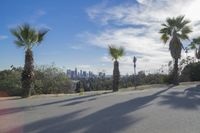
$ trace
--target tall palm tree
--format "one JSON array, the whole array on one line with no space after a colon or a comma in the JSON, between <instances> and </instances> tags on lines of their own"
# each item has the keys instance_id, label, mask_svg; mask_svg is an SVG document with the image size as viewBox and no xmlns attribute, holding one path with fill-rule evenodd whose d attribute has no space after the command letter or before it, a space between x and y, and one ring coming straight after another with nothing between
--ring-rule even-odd
<instances>
[{"instance_id":1,"label":"tall palm tree","mask_svg":"<svg viewBox=\"0 0 200 133\"><path fill-rule=\"evenodd\" d=\"M113 91L118 91L119 82L120 76L119 66L118 59L124 55L125 53L123 48L121 47L118 48L114 46L109 46L109 53L112 58L113 61L114 59L114 63L113 76L113 83L112 85Z\"/></svg>"},{"instance_id":2,"label":"tall palm tree","mask_svg":"<svg viewBox=\"0 0 200 133\"><path fill-rule=\"evenodd\" d=\"M161 33L161 40L165 43L167 43L169 40L169 49L172 57L174 61L173 74L173 83L174 85L178 85L179 84L178 79L178 61L181 57L181 53L182 49L184 49L183 45L181 41L189 39L188 34L192 32L191 27L190 27L187 25L191 22L189 20L185 20L184 17L185 16L177 16L179 17L167 18L165 23L162 24L162 28L161 28L159 33Z\"/></svg>"},{"instance_id":3,"label":"tall palm tree","mask_svg":"<svg viewBox=\"0 0 200 133\"><path fill-rule=\"evenodd\" d=\"M24 24L22 25L17 27L10 30L12 34L16 37L15 44L19 47L23 47L25 50L25 63L23 71L21 77L22 75L21 79L23 92L22 97L29 97L31 94L31 90L33 85L34 77L34 66L33 62L34 62L33 58L33 54L32 50L33 46L37 46L39 44L43 41L44 37L48 31L49 30L42 29L38 30L33 27L32 27L28 24Z\"/></svg>"},{"instance_id":4,"label":"tall palm tree","mask_svg":"<svg viewBox=\"0 0 200 133\"><path fill-rule=\"evenodd\" d=\"M200 36L198 37L193 39L190 45L188 46L192 49L195 49L195 55L198 60L200 59Z\"/></svg>"}]
</instances>

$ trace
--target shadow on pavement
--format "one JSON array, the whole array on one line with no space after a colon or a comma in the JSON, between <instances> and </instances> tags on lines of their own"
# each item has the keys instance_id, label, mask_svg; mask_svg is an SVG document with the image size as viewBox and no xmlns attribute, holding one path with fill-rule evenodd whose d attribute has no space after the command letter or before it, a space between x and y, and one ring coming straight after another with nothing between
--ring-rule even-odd
<instances>
[{"instance_id":1,"label":"shadow on pavement","mask_svg":"<svg viewBox=\"0 0 200 133\"><path fill-rule=\"evenodd\" d=\"M77 119L74 115L73 119L68 120L69 115L68 114L61 116L46 119L33 122L34 123L29 123L26 125L24 125L24 132L46 133L70 133L74 132L79 133L77 132L86 133L114 133L118 131L122 131L124 130L131 125L135 124L145 118L138 118L132 114L130 116L130 113L132 113L139 109L147 107L151 101L155 100L161 94L165 92L171 88L167 88L167 89L162 90L151 95L135 98L125 102L116 104L98 111L83 117L78 117ZM11 130L9 133L13 131L15 130ZM74 114L77 115L79 114Z\"/></svg>"},{"instance_id":2,"label":"shadow on pavement","mask_svg":"<svg viewBox=\"0 0 200 133\"><path fill-rule=\"evenodd\" d=\"M67 105L65 106L73 105L89 101L91 101L86 99L88 98L92 98L92 100L94 100L97 98L93 99L92 97L96 97L98 95L87 95L89 96L84 96L72 98L69 98L64 100L60 100L52 102L45 103L37 105L26 106L20 107L6 108L0 109L0 116L3 115L9 114L16 113L23 111L27 111L31 109L32 111L32 109L36 109L38 107L42 107L50 105L63 103L67 103L68 104L63 105L63 106ZM73 103L70 103L71 101ZM68 103L66 102L70 102ZM79 101L76 101L77 100Z\"/></svg>"},{"instance_id":3,"label":"shadow on pavement","mask_svg":"<svg viewBox=\"0 0 200 133\"><path fill-rule=\"evenodd\" d=\"M82 103L92 101L97 99L95 98L90 98L92 99L81 100L72 102L62 105L63 106L71 106Z\"/></svg>"},{"instance_id":4,"label":"shadow on pavement","mask_svg":"<svg viewBox=\"0 0 200 133\"><path fill-rule=\"evenodd\" d=\"M197 85L197 86L185 89L184 91L180 90L182 91L179 90L171 92L166 95L161 96L162 99L160 103L158 104L163 105L168 105L172 108L177 109L182 109L191 110L198 109L198 108L200 105L200 85Z\"/></svg>"},{"instance_id":5,"label":"shadow on pavement","mask_svg":"<svg viewBox=\"0 0 200 133\"><path fill-rule=\"evenodd\" d=\"M6 98L8 97L3 98L5 97L0 97L0 102L5 101L6 101L19 100L23 98L19 97L17 97L11 98L13 97Z\"/></svg>"}]
</instances>

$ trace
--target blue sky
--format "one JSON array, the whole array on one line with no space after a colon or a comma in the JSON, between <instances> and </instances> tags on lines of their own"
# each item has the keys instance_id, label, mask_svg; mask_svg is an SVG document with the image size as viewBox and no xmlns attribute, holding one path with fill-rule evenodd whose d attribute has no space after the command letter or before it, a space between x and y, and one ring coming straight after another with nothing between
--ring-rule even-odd
<instances>
[{"instance_id":1,"label":"blue sky","mask_svg":"<svg viewBox=\"0 0 200 133\"><path fill-rule=\"evenodd\" d=\"M22 49L17 48L13 43L13 38L9 32L9 28L14 27L19 24L26 22L30 23L35 26L49 28L50 31L42 44L38 47L34 48L35 62L37 64L50 64L53 62L60 67L72 68L79 65L94 64L99 64L98 60L97 58L108 51L104 49L100 49L95 47L90 47L87 43L80 39L80 34L84 32L94 32L100 28L100 26L90 20L86 12L87 8L95 4L101 2L97 0L66 0L56 0L52 1L46 0L22 0L18 1L8 0L1 1L0 10L1 13L0 18L0 27L1 31L0 35L4 38L0 42L1 69L7 68L13 64L19 66L23 66L24 57L24 53Z\"/></svg>"},{"instance_id":2,"label":"blue sky","mask_svg":"<svg viewBox=\"0 0 200 133\"><path fill-rule=\"evenodd\" d=\"M17 48L13 42L14 39L10 33L9 29L26 22L39 28L43 27L50 29L43 43L39 46L33 49L34 53L35 64L40 65L50 65L55 62L56 66L66 69L77 67L78 69L91 70L95 72L105 71L106 73L111 74L112 72L112 61L108 55L107 48L108 44L112 44L125 47L127 53L120 61L120 69L122 74L131 74L133 70L132 67L132 56L138 56L138 70L154 70L160 68L161 65L166 65L170 58L167 46L165 46L160 42L158 32L160 24L169 16L185 14L189 19L194 20L192 24L196 30L200 29L199 23L199 18L193 13L198 11L198 0L192 0L189 2L186 0L175 0L174 2L165 0L161 2L157 0L17 0L1 0L0 11L0 70L8 68L12 65L17 66L23 66L24 62L24 48ZM195 32L190 36L195 36L200 33ZM183 10L185 6L188 10Z\"/></svg>"}]
</instances>

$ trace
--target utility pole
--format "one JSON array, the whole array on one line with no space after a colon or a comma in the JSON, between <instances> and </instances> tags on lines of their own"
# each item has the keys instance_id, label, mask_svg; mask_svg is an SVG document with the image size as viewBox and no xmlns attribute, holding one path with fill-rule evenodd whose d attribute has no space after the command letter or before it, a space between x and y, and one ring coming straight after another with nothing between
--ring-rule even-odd
<instances>
[{"instance_id":1,"label":"utility pole","mask_svg":"<svg viewBox=\"0 0 200 133\"><path fill-rule=\"evenodd\" d=\"M134 55L133 59L134 67L134 84L136 90L136 63L137 59Z\"/></svg>"}]
</instances>

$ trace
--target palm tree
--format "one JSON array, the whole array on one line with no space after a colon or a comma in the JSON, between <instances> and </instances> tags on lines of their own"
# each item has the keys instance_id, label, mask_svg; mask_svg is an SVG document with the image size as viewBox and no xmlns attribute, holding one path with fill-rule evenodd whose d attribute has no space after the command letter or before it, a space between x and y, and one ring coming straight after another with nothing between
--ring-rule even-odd
<instances>
[{"instance_id":1,"label":"palm tree","mask_svg":"<svg viewBox=\"0 0 200 133\"><path fill-rule=\"evenodd\" d=\"M184 17L184 16L179 16L175 18L168 18L166 19L166 23L162 24L162 28L159 33L161 33L161 40L165 43L167 43L169 40L169 49L172 57L174 61L173 74L173 83L174 85L178 85L179 84L178 79L178 61L181 57L181 53L182 49L184 49L183 45L181 41L189 39L188 34L192 32L191 28L187 25L191 22L189 20L185 20Z\"/></svg>"},{"instance_id":2,"label":"palm tree","mask_svg":"<svg viewBox=\"0 0 200 133\"><path fill-rule=\"evenodd\" d=\"M200 59L200 37L196 37L198 38L194 38L189 46L191 49L195 49L195 55L198 60Z\"/></svg>"},{"instance_id":3,"label":"palm tree","mask_svg":"<svg viewBox=\"0 0 200 133\"><path fill-rule=\"evenodd\" d=\"M12 34L16 37L15 43L18 47L22 47L24 48L26 52L25 53L25 63L23 71L21 77L22 75L21 79L23 92L22 97L29 97L31 94L31 90L33 85L34 77L34 68L33 61L34 63L33 56L32 47L35 46L36 46L42 42L45 35L48 31L49 30L42 29L38 30L33 27L32 27L28 24L24 24L22 25L17 27L10 30Z\"/></svg>"},{"instance_id":4,"label":"palm tree","mask_svg":"<svg viewBox=\"0 0 200 133\"><path fill-rule=\"evenodd\" d=\"M118 91L119 81L120 75L119 66L118 59L124 55L124 53L125 53L123 48L121 47L118 48L114 46L109 46L109 53L112 58L113 61L114 59L114 63L113 76L113 82L112 87L113 91Z\"/></svg>"}]
</instances>

